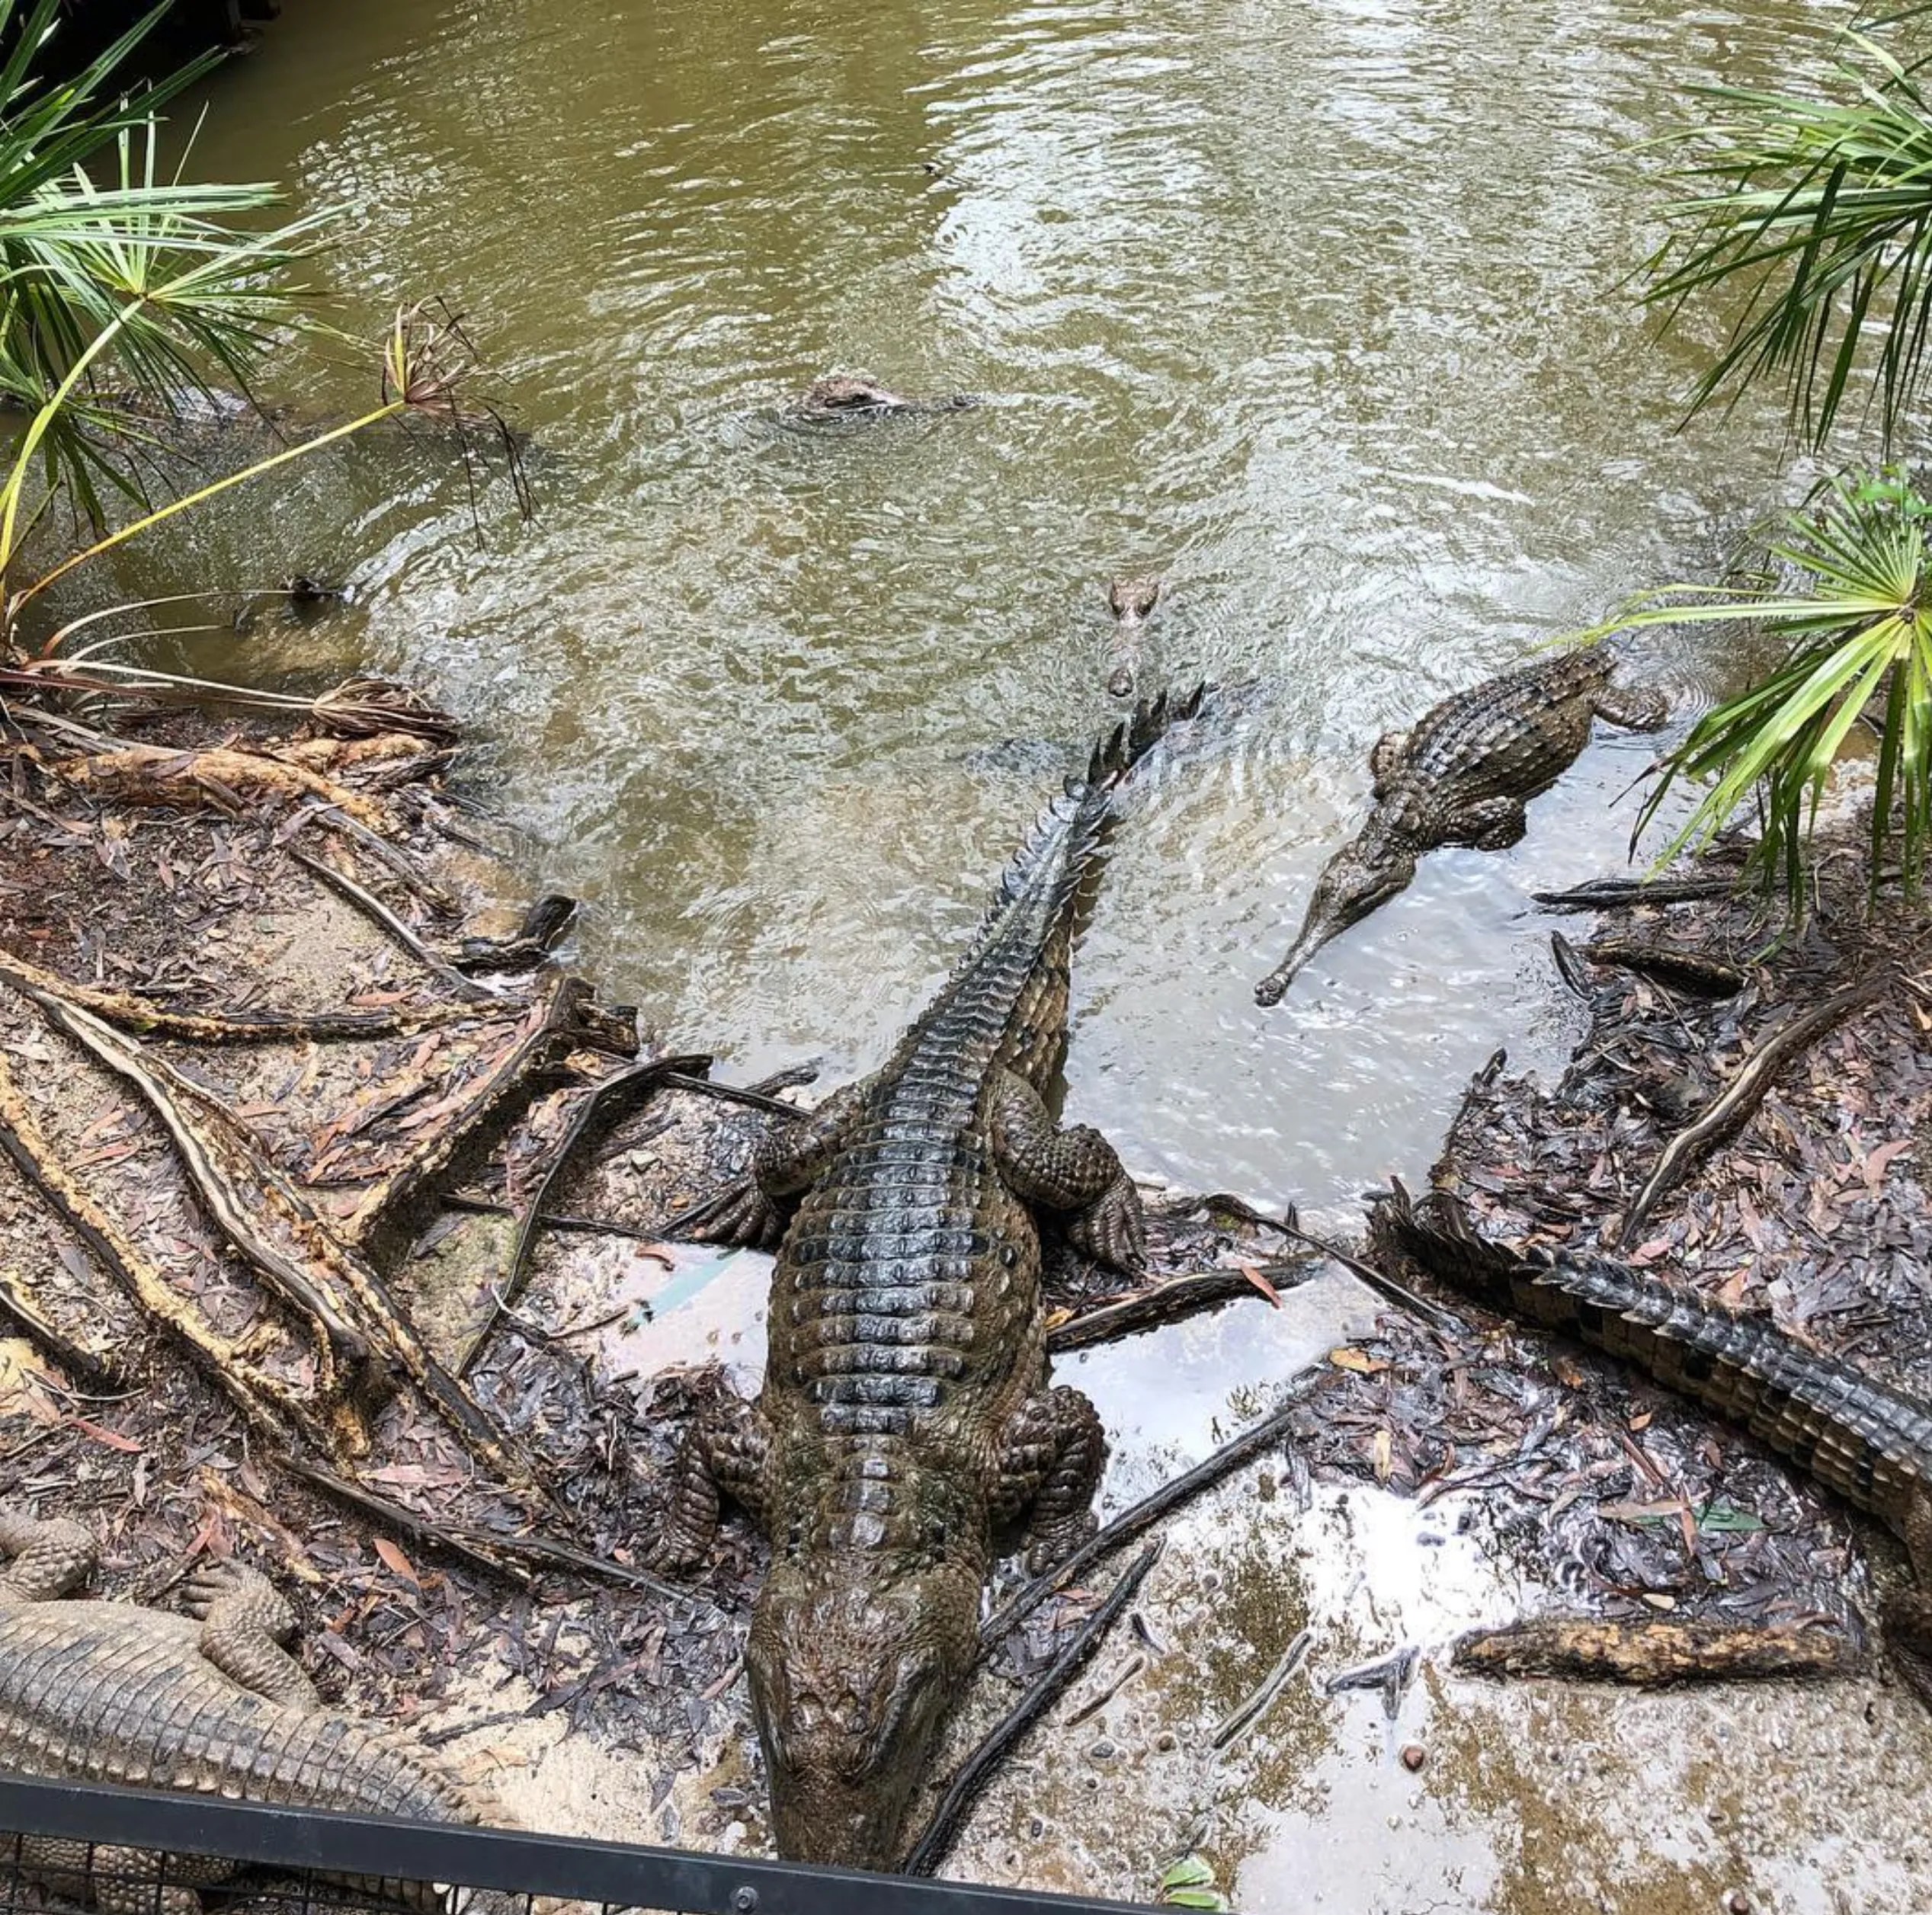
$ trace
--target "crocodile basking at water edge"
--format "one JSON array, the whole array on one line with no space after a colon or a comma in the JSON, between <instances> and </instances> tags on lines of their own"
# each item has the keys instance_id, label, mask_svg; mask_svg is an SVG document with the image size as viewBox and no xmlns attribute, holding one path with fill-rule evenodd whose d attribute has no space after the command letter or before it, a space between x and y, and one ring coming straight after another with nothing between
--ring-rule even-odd
<instances>
[{"instance_id":1,"label":"crocodile basking at water edge","mask_svg":"<svg viewBox=\"0 0 1932 1915\"><path fill-rule=\"evenodd\" d=\"M1413 1202L1400 1184L1376 1208L1374 1231L1437 1276L1490 1304L1623 1359L1742 1427L1863 1510L1881 1518L1905 1543L1920 1587L1895 1592L1886 1605L1886 1635L1913 1685L1932 1703L1932 1408L1842 1361L1797 1343L1767 1320L1738 1315L1676 1290L1632 1266L1599 1254L1519 1248L1478 1235L1459 1202L1441 1191Z\"/></svg>"},{"instance_id":2,"label":"crocodile basking at water edge","mask_svg":"<svg viewBox=\"0 0 1932 1915\"><path fill-rule=\"evenodd\" d=\"M1171 722L1198 709L1200 690L1178 703L1142 703L1046 811L1008 867L979 933L952 978L876 1074L761 1141L750 1178L713 1206L703 1227L714 1238L781 1242L772 1277L764 1386L755 1404L732 1398L695 1429L681 1466L660 1561L687 1565L709 1545L722 1491L745 1507L771 1541L771 1564L754 1607L745 1659L781 1856L876 1868L898 1862L910 1796L975 1660L982 1591L1000 1548L1025 1535L1036 1564L1056 1558L1085 1535L1106 1444L1097 1414L1084 1395L1046 1382L1039 1216L1056 1216L1076 1247L1125 1273L1144 1265L1144 1225L1136 1190L1107 1142L1089 1127L1057 1128L1046 1106L1063 1052L1073 908L1121 784Z\"/></svg>"},{"instance_id":3,"label":"crocodile basking at water edge","mask_svg":"<svg viewBox=\"0 0 1932 1915\"><path fill-rule=\"evenodd\" d=\"M1286 957L1254 989L1258 1003L1273 1005L1316 949L1405 889L1427 851L1450 844L1497 850L1517 842L1527 828L1526 802L1548 789L1581 754L1595 717L1629 730L1653 731L1665 722L1668 709L1660 694L1612 687L1616 654L1601 644L1559 654L1450 697L1431 709L1408 733L1385 734L1370 754L1375 807L1359 833L1337 853L1319 876L1300 931Z\"/></svg>"},{"instance_id":4,"label":"crocodile basking at water edge","mask_svg":"<svg viewBox=\"0 0 1932 1915\"><path fill-rule=\"evenodd\" d=\"M504 1821L492 1795L436 1754L387 1728L323 1706L310 1680L282 1645L296 1623L286 1601L257 1571L214 1564L189 1580L187 1616L122 1603L62 1600L92 1572L97 1551L86 1529L66 1518L38 1521L0 1505L0 1551L12 1559L0 1579L0 1771L50 1779L179 1791L278 1805L469 1824ZM223 1884L240 1865L218 1859L171 1856L164 1887L152 1856L30 1836L21 1839L20 1866L62 1896L86 1900L110 1915L200 1915L197 1889ZM386 1895L404 1892L402 1884L383 1884Z\"/></svg>"}]
</instances>

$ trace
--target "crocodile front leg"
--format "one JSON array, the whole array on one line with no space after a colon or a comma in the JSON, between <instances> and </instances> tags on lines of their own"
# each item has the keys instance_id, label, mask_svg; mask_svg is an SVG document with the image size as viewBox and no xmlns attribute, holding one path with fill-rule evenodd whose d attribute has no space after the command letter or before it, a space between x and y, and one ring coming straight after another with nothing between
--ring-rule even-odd
<instances>
[{"instance_id":1,"label":"crocodile front leg","mask_svg":"<svg viewBox=\"0 0 1932 1915\"><path fill-rule=\"evenodd\" d=\"M1075 1389L1062 1386L1045 1390L1028 1398L1003 1432L992 1506L997 1526L1009 1531L1026 1526L1029 1542L1026 1563L1030 1573L1038 1574L1065 1557L1095 1531L1096 1520L1091 1506L1107 1451L1103 1425L1089 1398Z\"/></svg>"},{"instance_id":2,"label":"crocodile front leg","mask_svg":"<svg viewBox=\"0 0 1932 1915\"><path fill-rule=\"evenodd\" d=\"M237 1564L217 1563L204 1567L187 1585L183 1605L187 1613L203 1623L200 1646L204 1657L236 1684L267 1699L307 1713L320 1709L322 1702L314 1685L285 1646L295 1636L298 1621L287 1600L258 1572Z\"/></svg>"},{"instance_id":3,"label":"crocodile front leg","mask_svg":"<svg viewBox=\"0 0 1932 1915\"><path fill-rule=\"evenodd\" d=\"M687 1240L766 1249L775 1248L783 1236L796 1199L804 1193L840 1147L846 1129L859 1107L865 1087L863 1083L841 1087L812 1112L793 1120L775 1120L754 1145L749 1173L684 1216L677 1234Z\"/></svg>"},{"instance_id":4,"label":"crocodile front leg","mask_svg":"<svg viewBox=\"0 0 1932 1915\"><path fill-rule=\"evenodd\" d=\"M771 1444L770 1427L758 1405L735 1396L724 1396L707 1407L694 1418L676 1462L664 1532L648 1554L651 1567L674 1570L692 1568L702 1561L711 1545L719 1516L721 1496L729 1496L762 1528L766 1516L766 1465Z\"/></svg>"},{"instance_id":5,"label":"crocodile front leg","mask_svg":"<svg viewBox=\"0 0 1932 1915\"><path fill-rule=\"evenodd\" d=\"M1402 752L1410 735L1407 732L1392 731L1383 734L1371 748L1368 761L1372 777L1372 796L1379 802L1387 796L1389 784L1399 765Z\"/></svg>"},{"instance_id":6,"label":"crocodile front leg","mask_svg":"<svg viewBox=\"0 0 1932 1915\"><path fill-rule=\"evenodd\" d=\"M69 1518L37 1520L13 1508L0 1505L0 1548L12 1559L0 1579L0 1604L52 1600L68 1594L85 1581L98 1564L98 1548L91 1535L82 1525Z\"/></svg>"},{"instance_id":7,"label":"crocodile front leg","mask_svg":"<svg viewBox=\"0 0 1932 1915\"><path fill-rule=\"evenodd\" d=\"M1614 727L1645 733L1659 729L1668 722L1670 709L1668 700L1655 689L1607 685L1598 691L1592 701L1595 715Z\"/></svg>"},{"instance_id":8,"label":"crocodile front leg","mask_svg":"<svg viewBox=\"0 0 1932 1915\"><path fill-rule=\"evenodd\" d=\"M1145 1267L1145 1222L1138 1192L1112 1147L1099 1132L1085 1125L1058 1129L1032 1084L1011 1071L1003 1071L995 1091L990 1125L996 1163L1010 1189L1024 1203L1069 1214L1065 1234L1076 1248L1126 1276L1139 1276Z\"/></svg>"}]
</instances>

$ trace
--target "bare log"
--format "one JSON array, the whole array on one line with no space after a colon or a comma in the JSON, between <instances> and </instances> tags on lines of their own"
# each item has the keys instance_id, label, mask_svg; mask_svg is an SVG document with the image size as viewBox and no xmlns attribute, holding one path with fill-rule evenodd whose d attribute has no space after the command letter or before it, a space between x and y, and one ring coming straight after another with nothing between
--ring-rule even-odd
<instances>
[{"instance_id":1,"label":"bare log","mask_svg":"<svg viewBox=\"0 0 1932 1915\"><path fill-rule=\"evenodd\" d=\"M1454 1646L1451 1665L1463 1672L1496 1677L1562 1677L1654 1687L1689 1682L1759 1679L1819 1679L1854 1675L1866 1666L1867 1657L1861 1645L1839 1628L1693 1620L1591 1619L1540 1619L1465 1635Z\"/></svg>"}]
</instances>

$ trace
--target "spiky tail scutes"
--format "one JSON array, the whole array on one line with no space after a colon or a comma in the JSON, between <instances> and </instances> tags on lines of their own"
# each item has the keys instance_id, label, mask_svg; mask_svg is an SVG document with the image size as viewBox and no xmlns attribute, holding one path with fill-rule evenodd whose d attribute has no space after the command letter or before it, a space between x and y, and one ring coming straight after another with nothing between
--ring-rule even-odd
<instances>
[{"instance_id":1,"label":"spiky tail scutes","mask_svg":"<svg viewBox=\"0 0 1932 1915\"><path fill-rule=\"evenodd\" d=\"M1443 1191L1414 1203L1399 1182L1377 1209L1376 1228L1428 1269L1491 1303L1632 1363L1660 1382L1736 1422L1858 1506L1898 1524L1903 1505L1932 1485L1932 1406L1883 1383L1855 1365L1802 1345L1766 1318L1738 1315L1682 1292L1633 1267L1601 1255L1518 1248L1478 1235L1462 1206Z\"/></svg>"},{"instance_id":2,"label":"spiky tail scutes","mask_svg":"<svg viewBox=\"0 0 1932 1915\"><path fill-rule=\"evenodd\" d=\"M1136 767L1177 725L1197 717L1213 687L1204 681L1177 697L1166 693L1138 703L1132 713L1101 737L1092 750L1085 777L1069 777L1062 793L1044 809L1003 873L988 921L1025 892L1056 851L1061 854L1062 882L1069 888L1077 886L1119 790Z\"/></svg>"}]
</instances>

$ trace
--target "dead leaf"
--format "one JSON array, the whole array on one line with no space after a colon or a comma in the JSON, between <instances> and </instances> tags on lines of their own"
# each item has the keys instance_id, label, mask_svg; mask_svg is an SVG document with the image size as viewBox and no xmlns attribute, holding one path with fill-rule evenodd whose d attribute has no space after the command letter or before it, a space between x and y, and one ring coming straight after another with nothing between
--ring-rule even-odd
<instances>
[{"instance_id":1,"label":"dead leaf","mask_svg":"<svg viewBox=\"0 0 1932 1915\"><path fill-rule=\"evenodd\" d=\"M1338 1347L1328 1351L1328 1359L1334 1366L1357 1373L1368 1375L1386 1371L1390 1366L1387 1361L1371 1357L1362 1350L1351 1347Z\"/></svg>"},{"instance_id":2,"label":"dead leaf","mask_svg":"<svg viewBox=\"0 0 1932 1915\"><path fill-rule=\"evenodd\" d=\"M1389 1478L1392 1467L1392 1436L1390 1430L1386 1427L1377 1430L1373 1440L1373 1453L1374 1471L1377 1481L1386 1484Z\"/></svg>"},{"instance_id":3,"label":"dead leaf","mask_svg":"<svg viewBox=\"0 0 1932 1915\"><path fill-rule=\"evenodd\" d=\"M407 1557L397 1545L386 1538L378 1537L373 1539L373 1546L381 1561L392 1573L418 1588L421 1587L420 1579Z\"/></svg>"},{"instance_id":4,"label":"dead leaf","mask_svg":"<svg viewBox=\"0 0 1932 1915\"><path fill-rule=\"evenodd\" d=\"M78 1416L72 1416L67 1419L68 1424L94 1441L123 1453L139 1454L143 1446L139 1442Z\"/></svg>"},{"instance_id":5,"label":"dead leaf","mask_svg":"<svg viewBox=\"0 0 1932 1915\"><path fill-rule=\"evenodd\" d=\"M1236 1268L1277 1310L1281 1307L1279 1293L1258 1267L1251 1261L1237 1260Z\"/></svg>"}]
</instances>

